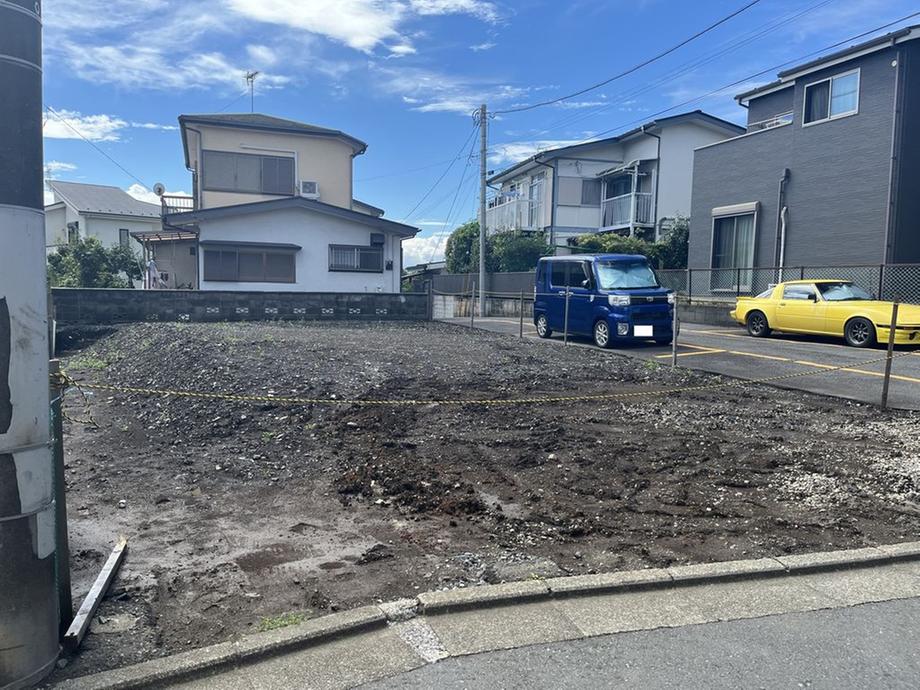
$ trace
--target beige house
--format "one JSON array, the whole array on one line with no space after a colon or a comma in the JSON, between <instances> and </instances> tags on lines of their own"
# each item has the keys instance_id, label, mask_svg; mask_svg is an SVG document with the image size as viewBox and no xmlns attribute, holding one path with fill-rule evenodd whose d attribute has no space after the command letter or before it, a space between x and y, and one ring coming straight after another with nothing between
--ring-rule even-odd
<instances>
[{"instance_id":1,"label":"beige house","mask_svg":"<svg viewBox=\"0 0 920 690\"><path fill-rule=\"evenodd\" d=\"M368 145L344 132L261 114L182 115L179 119L186 166L192 174L192 198L163 196L164 232L143 239L159 270L183 274L183 280L201 289L228 290L369 292L399 292L402 258L401 241L416 234L418 229L382 218L385 211L353 198L353 159L364 153Z\"/></svg>"}]
</instances>

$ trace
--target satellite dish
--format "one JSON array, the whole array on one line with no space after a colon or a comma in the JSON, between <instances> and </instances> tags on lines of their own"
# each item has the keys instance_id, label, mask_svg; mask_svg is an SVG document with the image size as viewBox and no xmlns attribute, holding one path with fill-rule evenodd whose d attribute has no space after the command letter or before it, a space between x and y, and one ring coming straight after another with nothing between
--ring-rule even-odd
<instances>
[{"instance_id":1,"label":"satellite dish","mask_svg":"<svg viewBox=\"0 0 920 690\"><path fill-rule=\"evenodd\" d=\"M153 191L157 196L162 197L166 190L163 184L158 182L153 185Z\"/></svg>"}]
</instances>

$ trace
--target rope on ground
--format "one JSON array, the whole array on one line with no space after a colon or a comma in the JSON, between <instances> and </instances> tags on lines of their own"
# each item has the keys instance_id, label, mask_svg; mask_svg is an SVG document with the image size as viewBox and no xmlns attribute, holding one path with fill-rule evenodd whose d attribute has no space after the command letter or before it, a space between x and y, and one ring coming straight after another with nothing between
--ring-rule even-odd
<instances>
[{"instance_id":1,"label":"rope on ground","mask_svg":"<svg viewBox=\"0 0 920 690\"><path fill-rule=\"evenodd\" d=\"M507 406L531 404L574 402L598 402L665 396L679 393L708 391L757 384L765 384L830 373L883 362L889 358L884 357L815 370L810 370L754 379L739 379L704 385L613 393L566 396L548 396L499 399L377 399L343 398L280 397L271 395L249 395L212 392L121 386L77 381L65 373L60 374L65 385L77 387L86 402L85 389L129 394L242 402L252 402L291 405L358 406L383 406L402 407L436 405L479 406ZM893 355L892 360L910 355L909 351Z\"/></svg>"}]
</instances>

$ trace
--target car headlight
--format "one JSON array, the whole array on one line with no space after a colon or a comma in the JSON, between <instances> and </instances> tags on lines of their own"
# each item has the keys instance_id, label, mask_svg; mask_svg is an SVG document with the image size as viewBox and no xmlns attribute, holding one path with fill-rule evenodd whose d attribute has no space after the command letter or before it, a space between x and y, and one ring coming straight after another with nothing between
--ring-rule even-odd
<instances>
[{"instance_id":1,"label":"car headlight","mask_svg":"<svg viewBox=\"0 0 920 690\"><path fill-rule=\"evenodd\" d=\"M629 295L608 295L608 304L613 307L629 306L631 302Z\"/></svg>"},{"instance_id":2,"label":"car headlight","mask_svg":"<svg viewBox=\"0 0 920 690\"><path fill-rule=\"evenodd\" d=\"M676 294L675 292L671 292L667 294L667 299L668 303L672 305L676 303Z\"/></svg>"}]
</instances>

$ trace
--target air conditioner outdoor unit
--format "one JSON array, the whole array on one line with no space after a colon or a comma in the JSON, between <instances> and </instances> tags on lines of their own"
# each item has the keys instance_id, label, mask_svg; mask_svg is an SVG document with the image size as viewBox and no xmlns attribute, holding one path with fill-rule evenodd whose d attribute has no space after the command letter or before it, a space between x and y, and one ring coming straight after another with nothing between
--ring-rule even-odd
<instances>
[{"instance_id":1,"label":"air conditioner outdoor unit","mask_svg":"<svg viewBox=\"0 0 920 690\"><path fill-rule=\"evenodd\" d=\"M314 181L300 181L300 196L317 200L320 196L318 182Z\"/></svg>"}]
</instances>

